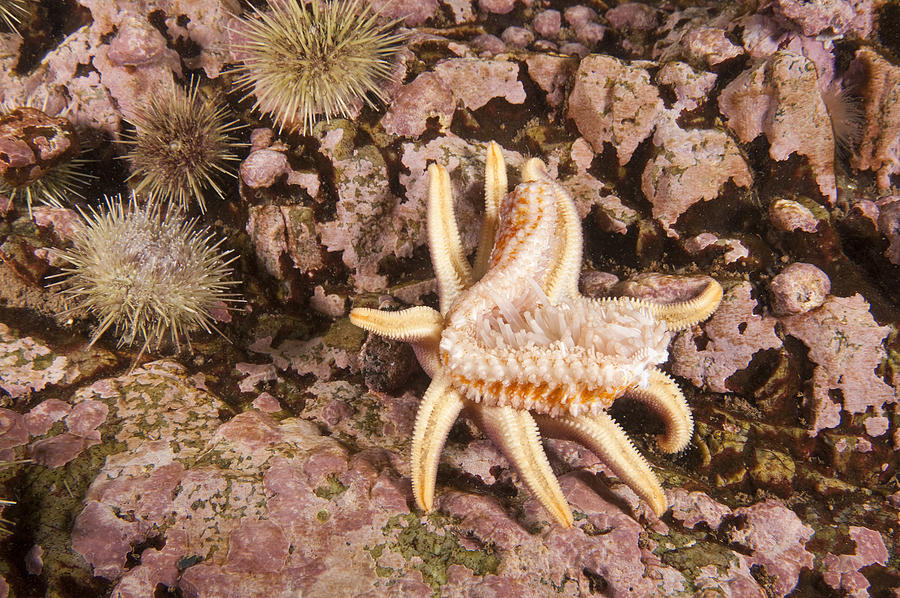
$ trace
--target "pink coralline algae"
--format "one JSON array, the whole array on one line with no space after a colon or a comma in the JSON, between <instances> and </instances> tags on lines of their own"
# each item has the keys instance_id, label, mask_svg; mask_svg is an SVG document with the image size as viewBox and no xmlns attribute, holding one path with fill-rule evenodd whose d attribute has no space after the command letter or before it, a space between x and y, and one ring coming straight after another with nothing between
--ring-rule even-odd
<instances>
[{"instance_id":1,"label":"pink coralline algae","mask_svg":"<svg viewBox=\"0 0 900 598\"><path fill-rule=\"evenodd\" d=\"M40 227L52 229L54 233L61 240L72 240L76 232L82 225L83 220L79 214L74 210L50 206L33 206L32 213L35 224Z\"/></svg>"},{"instance_id":2,"label":"pink coralline algae","mask_svg":"<svg viewBox=\"0 0 900 598\"><path fill-rule=\"evenodd\" d=\"M20 337L4 324L0 323L0 387L13 399L21 397L35 391L39 391L52 384L72 382L78 375L78 369L66 356L55 354L52 349L30 337Z\"/></svg>"},{"instance_id":3,"label":"pink coralline algae","mask_svg":"<svg viewBox=\"0 0 900 598\"><path fill-rule=\"evenodd\" d=\"M523 49L530 45L534 40L534 34L528 29L521 27L508 27L501 33L501 39L506 43L508 47L515 49Z\"/></svg>"},{"instance_id":4,"label":"pink coralline algae","mask_svg":"<svg viewBox=\"0 0 900 598\"><path fill-rule=\"evenodd\" d=\"M597 18L597 14L595 10L585 5L576 5L565 8L564 16L567 23L572 27L577 28L592 22L596 22Z\"/></svg>"},{"instance_id":5,"label":"pink coralline algae","mask_svg":"<svg viewBox=\"0 0 900 598\"><path fill-rule=\"evenodd\" d=\"M537 14L534 18L532 24L536 33L542 37L550 39L556 37L560 30L561 24L561 13L557 10L545 10Z\"/></svg>"},{"instance_id":6,"label":"pink coralline algae","mask_svg":"<svg viewBox=\"0 0 900 598\"><path fill-rule=\"evenodd\" d=\"M28 441L29 433L22 415L14 411L0 407L0 451L4 452L5 459L8 450L22 445Z\"/></svg>"},{"instance_id":7,"label":"pink coralline algae","mask_svg":"<svg viewBox=\"0 0 900 598\"><path fill-rule=\"evenodd\" d=\"M702 566L693 582L697 590L711 590L733 598L762 598L766 596L786 597L796 586L802 569L813 569L815 555L804 547L814 533L812 528L805 525L794 512L774 500L768 500L733 510L700 492L688 492L682 489L676 489L667 493L673 499L672 516L688 528L697 528L701 523L719 536L726 538L734 550L729 555L731 563L726 574L712 565ZM756 580L760 579L760 571L769 579L765 593ZM761 569L751 574L751 566Z\"/></svg>"},{"instance_id":8,"label":"pink coralline algae","mask_svg":"<svg viewBox=\"0 0 900 598\"><path fill-rule=\"evenodd\" d=\"M786 19L794 24L808 37L814 37L824 32L840 36L851 34L864 38L871 34L873 23L873 9L874 3L866 0L818 0L811 2L800 0L772 0L768 5L782 22Z\"/></svg>"},{"instance_id":9,"label":"pink coralline algae","mask_svg":"<svg viewBox=\"0 0 900 598\"><path fill-rule=\"evenodd\" d=\"M900 94L896 93L900 86L900 67L893 65L869 48L862 48L856 54L855 65L866 72L866 81L861 92L865 126L862 133L862 139L852 160L853 166L861 170L870 169L876 172L878 185L882 189L888 189L891 185L890 176L900 173Z\"/></svg>"},{"instance_id":10,"label":"pink coralline algae","mask_svg":"<svg viewBox=\"0 0 900 598\"><path fill-rule=\"evenodd\" d=\"M438 75L432 72L424 72L411 82L401 87L396 93L386 114L382 119L382 124L387 132L393 135L416 137L425 131L428 118L436 118L439 128L443 130L449 127L456 107L456 100L451 90Z\"/></svg>"},{"instance_id":11,"label":"pink coralline algae","mask_svg":"<svg viewBox=\"0 0 900 598\"><path fill-rule=\"evenodd\" d=\"M516 3L516 0L478 0L479 7L486 12L498 14L506 14L512 11Z\"/></svg>"},{"instance_id":12,"label":"pink coralline algae","mask_svg":"<svg viewBox=\"0 0 900 598\"><path fill-rule=\"evenodd\" d=\"M738 508L733 512L744 523L728 530L727 534L729 541L753 552L747 559L751 566L756 565L762 566L767 574L775 579L770 588L775 596L784 597L794 589L801 569L812 569L814 562L814 555L805 548L805 544L812 536L814 532L812 528L803 524L798 516L791 510L774 500L768 500L749 507Z\"/></svg>"},{"instance_id":13,"label":"pink coralline algae","mask_svg":"<svg viewBox=\"0 0 900 598\"><path fill-rule=\"evenodd\" d=\"M830 280L826 273L814 265L805 263L794 263L783 269L770 283L770 290L772 294L772 310L775 315L790 315L804 313L821 306L831 289Z\"/></svg>"},{"instance_id":14,"label":"pink coralline algae","mask_svg":"<svg viewBox=\"0 0 900 598\"><path fill-rule=\"evenodd\" d=\"M689 492L679 487L666 493L672 502L672 516L677 520L681 521L685 527L692 528L702 523L706 525L712 530L718 529L724 518L733 512L730 508L716 501L705 494L697 491Z\"/></svg>"},{"instance_id":15,"label":"pink coralline algae","mask_svg":"<svg viewBox=\"0 0 900 598\"><path fill-rule=\"evenodd\" d=\"M829 552L824 558L824 566L823 577L826 583L835 590L844 590L851 598L864 598L870 596L868 589L871 584L860 569L874 564L885 565L890 556L880 532L862 527L849 526L849 537L856 544L855 553L836 555Z\"/></svg>"},{"instance_id":16,"label":"pink coralline algae","mask_svg":"<svg viewBox=\"0 0 900 598\"><path fill-rule=\"evenodd\" d=\"M258 385L270 382L275 382L280 380L277 369L273 363L265 364L256 364L241 362L235 363L235 369L245 377L238 383L238 389L242 392L252 392Z\"/></svg>"},{"instance_id":17,"label":"pink coralline algae","mask_svg":"<svg viewBox=\"0 0 900 598\"><path fill-rule=\"evenodd\" d=\"M291 369L301 376L308 374L314 374L318 379L327 380L333 376L336 369L347 369L353 372L358 370L356 355L352 355L340 348L326 345L321 337L303 341L288 339L272 348L272 337L262 337L248 347L254 352L269 355L272 359L272 363L280 370Z\"/></svg>"},{"instance_id":18,"label":"pink coralline algae","mask_svg":"<svg viewBox=\"0 0 900 598\"><path fill-rule=\"evenodd\" d=\"M702 333L696 328L681 333L674 341L672 347L672 373L690 379L695 386L701 387L705 386L716 392L729 392L727 380L731 375L747 367L755 354L761 350L782 347L782 342L775 333L775 319L770 316L756 314L757 302L751 296L752 285L746 281L726 290L721 306L706 323L701 325Z\"/></svg>"},{"instance_id":19,"label":"pink coralline algae","mask_svg":"<svg viewBox=\"0 0 900 598\"><path fill-rule=\"evenodd\" d=\"M59 467L75 459L87 448L100 444L101 438L98 428L106 419L108 412L107 406L103 402L92 400L87 400L77 403L67 414L64 419L68 431L57 435L34 441L29 445L28 452L34 462L51 467Z\"/></svg>"},{"instance_id":20,"label":"pink coralline algae","mask_svg":"<svg viewBox=\"0 0 900 598\"><path fill-rule=\"evenodd\" d=\"M354 271L354 286L360 290L373 291L385 288L388 280L377 271L379 263L385 256L409 257L415 247L425 242L424 219L424 196L408 196L405 200L397 197L391 192L386 163L375 146L365 146L349 155L334 157L338 198L336 220L322 223L317 227L322 244L331 252L341 251L343 263Z\"/></svg>"},{"instance_id":21,"label":"pink coralline algae","mask_svg":"<svg viewBox=\"0 0 900 598\"><path fill-rule=\"evenodd\" d=\"M380 529L393 512L405 513L406 489L384 470L386 463L376 455L358 455L349 464L345 451L306 422L291 419L280 424L258 411L248 411L219 426L217 412L222 406L217 399L190 387L174 364L157 363L112 381L105 381L94 391L108 400L124 425L117 437L132 449L111 456L88 492L85 506L74 525L72 547L92 564L95 574L116 581L113 595L146 597L158 583L181 588L185 596L221 595L268 596L292 592L319 596L325 588L353 596L376 581L373 562L363 545L373 545L382 538ZM153 535L165 538L163 549L147 549L138 565L125 570L124 563L132 545ZM201 557L179 574L175 566L187 556ZM342 563L342 567L321 567L322 559ZM150 441L144 438L147 429L153 430ZM155 410L141 413L152 402ZM128 425L140 421L141 429Z\"/></svg>"},{"instance_id":22,"label":"pink coralline algae","mask_svg":"<svg viewBox=\"0 0 900 598\"><path fill-rule=\"evenodd\" d=\"M478 239L484 195L484 145L468 142L451 134L433 139L425 144L413 143L403 143L401 161L408 173L400 172L400 183L404 186L408 204L419 211L419 219L415 224L416 230L424 224L424 209L429 187L427 168L429 162L434 161L443 165L449 173L456 203L455 207L460 228L460 236L465 252L473 249ZM520 154L503 150L505 162L513 168L519 167L523 160ZM417 242L425 243L424 229Z\"/></svg>"},{"instance_id":23,"label":"pink coralline algae","mask_svg":"<svg viewBox=\"0 0 900 598\"><path fill-rule=\"evenodd\" d=\"M373 0L371 3L374 9L378 11L380 15L386 19L403 19L403 23L410 27L420 25L434 16L438 8L438 0Z\"/></svg>"},{"instance_id":24,"label":"pink coralline algae","mask_svg":"<svg viewBox=\"0 0 900 598\"><path fill-rule=\"evenodd\" d=\"M151 63L167 50L166 39L147 21L133 16L122 20L117 29L116 35L110 43L107 55L110 61L117 66L139 66Z\"/></svg>"},{"instance_id":25,"label":"pink coralline algae","mask_svg":"<svg viewBox=\"0 0 900 598\"><path fill-rule=\"evenodd\" d=\"M290 171L288 160L283 152L267 149L260 149L252 151L241 164L240 169L241 181L249 187L255 189L271 187L281 177Z\"/></svg>"},{"instance_id":26,"label":"pink coralline algae","mask_svg":"<svg viewBox=\"0 0 900 598\"><path fill-rule=\"evenodd\" d=\"M143 104L142 98L149 90L164 91L171 85L173 73L181 76L181 62L178 54L167 47L165 40L153 26L143 17L128 14L121 16L115 27L122 27L117 36L119 40L117 44L97 47L91 64L100 74L101 81L106 88L119 105L126 118L130 118ZM140 64L137 69L134 63Z\"/></svg>"},{"instance_id":27,"label":"pink coralline algae","mask_svg":"<svg viewBox=\"0 0 900 598\"><path fill-rule=\"evenodd\" d=\"M315 222L310 208L299 205L280 206L268 204L260 206L251 206L246 229L254 246L256 259L271 275L279 279L283 278L282 271L282 255L289 257L293 266L302 272L314 271L324 266L315 228Z\"/></svg>"},{"instance_id":28,"label":"pink coralline algae","mask_svg":"<svg viewBox=\"0 0 900 598\"><path fill-rule=\"evenodd\" d=\"M476 58L453 58L438 63L433 70L465 107L471 110L476 110L482 107L493 98L503 98L511 104L522 104L526 98L524 88L518 78L519 65L514 62L502 60L488 60Z\"/></svg>"},{"instance_id":29,"label":"pink coralline algae","mask_svg":"<svg viewBox=\"0 0 900 598\"><path fill-rule=\"evenodd\" d=\"M592 55L582 60L575 76L575 84L569 99L568 117L574 121L579 131L598 154L604 151L604 143L610 143L615 149L620 164L626 164L639 144L651 134L664 107L657 88L651 83L649 71L639 66L628 64L609 56Z\"/></svg>"},{"instance_id":30,"label":"pink coralline algae","mask_svg":"<svg viewBox=\"0 0 900 598\"><path fill-rule=\"evenodd\" d=\"M535 54L527 57L525 61L527 66L529 77L545 92L548 104L553 107L561 105L564 99L563 90L576 68L576 62L569 57L565 57L545 54Z\"/></svg>"},{"instance_id":31,"label":"pink coralline algae","mask_svg":"<svg viewBox=\"0 0 900 598\"><path fill-rule=\"evenodd\" d=\"M738 239L720 238L716 235L712 233L702 233L686 240L683 246L685 250L692 255L712 255L721 253L725 264L730 264L737 263L749 257L750 253L746 246Z\"/></svg>"},{"instance_id":32,"label":"pink coralline algae","mask_svg":"<svg viewBox=\"0 0 900 598\"><path fill-rule=\"evenodd\" d=\"M702 63L709 67L712 67L743 54L743 49L730 41L721 27L699 25L678 29L659 45L665 49L653 53L662 62L679 59L695 63Z\"/></svg>"},{"instance_id":33,"label":"pink coralline algae","mask_svg":"<svg viewBox=\"0 0 900 598\"><path fill-rule=\"evenodd\" d=\"M667 63L660 68L656 75L656 81L661 85L667 85L673 87L676 97L676 101L671 109L679 112L684 110L691 111L704 104L714 86L718 76L714 73L703 71L696 71L687 63L675 61Z\"/></svg>"},{"instance_id":34,"label":"pink coralline algae","mask_svg":"<svg viewBox=\"0 0 900 598\"><path fill-rule=\"evenodd\" d=\"M24 420L29 434L33 436L38 436L46 434L54 423L60 420L68 414L71 409L71 405L58 399L47 399L37 405L24 415Z\"/></svg>"},{"instance_id":35,"label":"pink coralline algae","mask_svg":"<svg viewBox=\"0 0 900 598\"><path fill-rule=\"evenodd\" d=\"M585 534L579 529L573 531L552 527L544 530L539 534L529 534L511 519L489 499L449 492L441 497L441 509L459 520L460 533L474 538L479 544L496 546L504 557L495 582L518 582L533 588L542 579L561 589L561 595L579 595L579 587L585 594L592 578L598 576L605 580L607 594L615 596L668 595L684 589L684 579L679 573L661 563L651 551L639 545L642 527L633 519L594 492L591 486L578 476L566 474L560 481L567 499L576 511L585 515L577 525L586 530L605 530L600 534ZM482 593L497 586L489 585L492 575L482 581L467 574L456 595L499 595Z\"/></svg>"},{"instance_id":36,"label":"pink coralline algae","mask_svg":"<svg viewBox=\"0 0 900 598\"><path fill-rule=\"evenodd\" d=\"M816 366L811 380L812 394L809 398L812 419L811 434L817 434L821 429L837 427L841 422L841 410L850 413L862 413L871 408L878 415L886 404L898 401L897 390L887 384L875 371L887 356L883 343L891 329L886 326L878 326L869 311L869 305L860 294L850 297L828 297L822 306L807 313L781 318L786 333L799 339L809 348L809 358ZM833 397L843 399L836 403Z\"/></svg>"},{"instance_id":37,"label":"pink coralline algae","mask_svg":"<svg viewBox=\"0 0 900 598\"><path fill-rule=\"evenodd\" d=\"M606 11L605 16L613 28L618 29L623 29L627 28L639 30L651 30L657 27L659 17L656 9L643 3L637 2L627 2L618 5Z\"/></svg>"},{"instance_id":38,"label":"pink coralline algae","mask_svg":"<svg viewBox=\"0 0 900 598\"><path fill-rule=\"evenodd\" d=\"M727 181L731 180L736 186L750 186L753 177L736 144L726 133L714 130L682 130L674 121L664 120L657 128L652 141L658 149L643 171L641 188L644 194L653 206L653 213L670 235L677 236L673 228L679 216L695 203L716 198Z\"/></svg>"},{"instance_id":39,"label":"pink coralline algae","mask_svg":"<svg viewBox=\"0 0 900 598\"><path fill-rule=\"evenodd\" d=\"M822 195L832 202L836 199L836 187L834 171L834 137L830 118L819 90L819 81L815 64L805 56L788 51L780 51L768 59L742 73L725 87L719 98L719 108L742 143L748 143L764 132L770 144L769 155L776 161L785 160L795 152L806 157Z\"/></svg>"},{"instance_id":40,"label":"pink coralline algae","mask_svg":"<svg viewBox=\"0 0 900 598\"><path fill-rule=\"evenodd\" d=\"M458 520L451 528L442 513L423 520L409 512L410 484L395 472L405 465L397 455L383 449L363 449L352 456L334 439L321 434L314 424L291 418L280 422L254 409L220 424L217 413L225 406L215 397L194 387L179 365L157 361L120 378L100 381L78 393L75 401L101 401L110 407L110 421L124 450L110 455L86 494L85 505L74 523L72 546L93 568L94 574L114 581L113 594L125 598L150 595L158 583L191 597L216 595L250 597L279 595L428 596L440 586L451 595L473 595L503 587L529 588L550 578L565 597L584 594L599 575L614 595L670 594L685 587L682 576L641 545L642 526L620 508L598 496L580 476L564 476L562 483L568 500L583 516L584 532L540 524L541 533L528 533L490 498L449 491L440 498L441 510ZM126 559L135 546L156 537L162 548L143 548L139 564L126 567Z\"/></svg>"}]
</instances>

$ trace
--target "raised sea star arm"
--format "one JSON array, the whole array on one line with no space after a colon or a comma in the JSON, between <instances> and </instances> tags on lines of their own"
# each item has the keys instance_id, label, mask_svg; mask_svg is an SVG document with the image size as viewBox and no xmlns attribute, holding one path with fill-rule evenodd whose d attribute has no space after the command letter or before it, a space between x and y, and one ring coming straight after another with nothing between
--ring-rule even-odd
<instances>
[{"instance_id":1,"label":"raised sea star arm","mask_svg":"<svg viewBox=\"0 0 900 598\"><path fill-rule=\"evenodd\" d=\"M670 331L677 331L685 329L709 318L718 307L723 297L723 290L720 284L714 279L710 279L710 281L701 293L696 297L687 301L669 304L660 304L647 301L643 302L651 311L655 317L664 322Z\"/></svg>"},{"instance_id":2,"label":"raised sea star arm","mask_svg":"<svg viewBox=\"0 0 900 598\"><path fill-rule=\"evenodd\" d=\"M656 437L659 449L668 453L678 452L685 448L690 441L693 431L693 421L690 409L681 390L670 376L656 368L649 368L648 373L649 379L646 388L628 391L628 396L632 397L647 405L663 419L666 432Z\"/></svg>"},{"instance_id":3,"label":"raised sea star arm","mask_svg":"<svg viewBox=\"0 0 900 598\"><path fill-rule=\"evenodd\" d=\"M391 312L368 308L354 308L350 313L350 321L355 325L368 331L391 339L409 342L412 346L419 362L428 374L432 376L439 366L439 343L445 321L439 312L426 306L417 306L402 310Z\"/></svg>"},{"instance_id":4,"label":"raised sea star arm","mask_svg":"<svg viewBox=\"0 0 900 598\"><path fill-rule=\"evenodd\" d=\"M545 278L545 292L550 302L555 304L565 297L574 297L578 295L578 282L581 270L582 242L581 222L577 215L573 201L567 192L547 175L545 166L542 161L533 158L527 161L522 168L522 181L540 181L549 185L556 199L558 213L557 234L559 240L558 249L550 271Z\"/></svg>"},{"instance_id":5,"label":"raised sea star arm","mask_svg":"<svg viewBox=\"0 0 900 598\"><path fill-rule=\"evenodd\" d=\"M436 164L431 164L428 169L430 177L429 199L427 209L427 225L430 253L437 281L441 314L445 314L463 290L471 286L473 282L471 268L463 252L456 221L449 175L444 167Z\"/></svg>"},{"instance_id":6,"label":"raised sea star arm","mask_svg":"<svg viewBox=\"0 0 900 598\"><path fill-rule=\"evenodd\" d=\"M473 270L473 280L479 280L486 272L499 223L499 207L508 189L506 169L500 146L495 142L491 141L487 147L485 171L485 213L482 225L479 244L477 250Z\"/></svg>"},{"instance_id":7,"label":"raised sea star arm","mask_svg":"<svg viewBox=\"0 0 900 598\"><path fill-rule=\"evenodd\" d=\"M667 507L667 502L662 488L645 458L640 454L618 424L606 412L602 411L594 415L552 417L543 415L535 417L544 435L578 441L590 449L626 484L640 496L649 503L657 515L662 515Z\"/></svg>"},{"instance_id":8,"label":"raised sea star arm","mask_svg":"<svg viewBox=\"0 0 900 598\"><path fill-rule=\"evenodd\" d=\"M427 512L433 508L435 484L439 459L442 450L450 430L465 403L458 393L449 386L449 378L444 374L437 372L423 397L417 412L412 439L411 470L413 493L418 506Z\"/></svg>"},{"instance_id":9,"label":"raised sea star arm","mask_svg":"<svg viewBox=\"0 0 900 598\"><path fill-rule=\"evenodd\" d=\"M571 527L574 521L573 515L547 459L542 444L537 424L529 412L507 406L499 407L491 407L481 404L474 411L480 426L511 462L528 488L536 497L545 509L563 526Z\"/></svg>"}]
</instances>

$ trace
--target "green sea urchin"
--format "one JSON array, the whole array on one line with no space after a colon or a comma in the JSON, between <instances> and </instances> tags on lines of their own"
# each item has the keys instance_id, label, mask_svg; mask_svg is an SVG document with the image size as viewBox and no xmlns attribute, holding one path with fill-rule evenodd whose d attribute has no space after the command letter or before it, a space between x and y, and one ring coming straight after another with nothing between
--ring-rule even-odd
<instances>
[{"instance_id":1,"label":"green sea urchin","mask_svg":"<svg viewBox=\"0 0 900 598\"><path fill-rule=\"evenodd\" d=\"M81 150L76 129L65 116L53 116L46 113L46 106L39 108L29 105L14 107L3 105L0 109L0 135L5 141L5 150L0 158L0 193L7 195L12 200L24 195L29 211L35 202L61 206L71 195L82 197L79 188L89 183L94 177L81 170L88 160L80 157Z\"/></svg>"},{"instance_id":2,"label":"green sea urchin","mask_svg":"<svg viewBox=\"0 0 900 598\"><path fill-rule=\"evenodd\" d=\"M246 19L238 33L245 39L237 44L238 52L244 56L237 82L240 88L248 90L244 98L255 95L255 108L271 116L279 128L300 129L305 135L320 114L327 120L339 116L348 116L356 105L363 103L374 106L371 96L387 102L382 86L390 74L393 60L406 38L406 34L391 32L398 21L379 23L379 12L359 0L314 1L304 6L296 0L272 0L266 13L254 8L255 18Z\"/></svg>"},{"instance_id":3,"label":"green sea urchin","mask_svg":"<svg viewBox=\"0 0 900 598\"><path fill-rule=\"evenodd\" d=\"M195 226L197 220L187 220L172 203L164 211L155 200L140 208L133 197L130 201L107 197L105 211L92 210L84 215L86 222L74 236L72 248L56 253L68 263L59 276L65 278L52 284L60 285L62 293L76 302L72 310L86 308L100 320L91 338L91 345L110 328L114 328L119 347L132 345L137 341L143 343L139 356L149 347L156 351L167 336L179 351L181 339L185 338L190 348L189 330L200 328L208 332L215 329L211 311L240 300L228 290L236 283L228 279L230 273L228 252L219 250L221 240L211 244L212 234Z\"/></svg>"},{"instance_id":4,"label":"green sea urchin","mask_svg":"<svg viewBox=\"0 0 900 598\"><path fill-rule=\"evenodd\" d=\"M61 207L74 196L80 198L84 197L80 189L91 183L95 177L85 172L83 167L91 161L84 158L75 158L49 170L39 178L30 183L18 187L10 185L0 178L0 194L4 194L14 201L20 196L24 197L30 214L32 206L36 203Z\"/></svg>"},{"instance_id":5,"label":"green sea urchin","mask_svg":"<svg viewBox=\"0 0 900 598\"><path fill-rule=\"evenodd\" d=\"M133 171L128 180L135 180L134 192L139 193L145 192L151 197L176 202L185 210L195 197L201 210L205 211L204 193L211 188L221 199L223 192L218 180L221 175L235 176L225 165L238 159L232 150L239 145L229 134L242 126L236 121L227 119L224 107L198 94L198 85L192 82L186 93L174 85L169 92L151 96L127 119L136 127L133 134L122 140L132 147L126 156L131 162Z\"/></svg>"}]
</instances>

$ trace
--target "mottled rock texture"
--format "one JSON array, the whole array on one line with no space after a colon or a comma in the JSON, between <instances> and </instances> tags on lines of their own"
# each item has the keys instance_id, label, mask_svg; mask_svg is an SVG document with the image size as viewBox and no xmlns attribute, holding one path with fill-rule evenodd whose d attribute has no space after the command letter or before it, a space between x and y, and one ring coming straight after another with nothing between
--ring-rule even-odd
<instances>
[{"instance_id":1,"label":"mottled rock texture","mask_svg":"<svg viewBox=\"0 0 900 598\"><path fill-rule=\"evenodd\" d=\"M459 596L890 596L900 586L897 477L900 206L896 189L900 172L896 3L863 0L552 4L510 0L373 0L382 23L395 19L408 40L383 89L386 101L300 133L280 130L231 87L230 68L241 61L239 16L253 18L248 4L230 0L159 2L78 0L36 12L20 24L21 36L0 30L0 103L38 108L74 129L90 160L84 203L27 210L0 187L0 498L17 502L2 505L0 596ZM485 146L499 142L512 187L526 158L538 157L572 197L584 237L581 291L590 296L637 296L666 302L690 300L712 275L726 288L723 304L709 320L675 335L665 369L683 390L696 426L690 445L678 455L661 454L652 440L663 424L641 403L621 398L610 410L659 475L672 508L660 519L584 446L552 438L543 444L576 518L572 530L555 527L494 444L463 416L451 430L438 469L435 512L418 513L408 487L410 438L426 380L407 344L368 337L346 318L352 306L398 309L437 302L425 224L429 163L442 163L450 173L462 250L471 258L482 221ZM240 176L223 186L224 200L201 218L234 254L244 307L220 319L222 335L195 335L190 350L164 359L114 351L107 336L87 348L93 321L46 288L82 210L127 187L119 140L125 119L150 96L199 74L199 94L217 98L240 123ZM49 159L67 152L54 135L33 135L27 152L8 134L0 160L25 164L43 147Z\"/></svg>"}]
</instances>

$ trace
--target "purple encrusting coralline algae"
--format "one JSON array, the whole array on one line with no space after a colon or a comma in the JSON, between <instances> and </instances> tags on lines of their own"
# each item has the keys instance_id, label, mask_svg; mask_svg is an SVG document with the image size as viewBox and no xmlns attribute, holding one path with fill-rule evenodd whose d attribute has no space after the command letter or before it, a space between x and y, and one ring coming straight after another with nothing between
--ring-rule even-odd
<instances>
[{"instance_id":1,"label":"purple encrusting coralline algae","mask_svg":"<svg viewBox=\"0 0 900 598\"><path fill-rule=\"evenodd\" d=\"M520 0L371 0L406 38L381 91L388 101L293 134L239 100L227 75L240 61L242 5L234 0L159 2L77 0L60 11L61 36L36 14L17 22L18 35L0 25L0 103L42 107L71 121L100 176L87 200L125 186L119 139L129 115L154 95L199 76L199 95L226 99L229 117L242 121L240 167L204 217L242 257L236 264L248 307L220 328L228 340L199 338L191 355L139 364L102 341L88 348L90 319L41 287L44 276L61 266L53 251L71 242L76 208L36 206L30 219L18 203L0 194L0 457L0 495L12 535L1 537L0 597L79 592L85 595L282 596L686 596L889 595L900 587L897 477L900 295L900 106L896 3L883 0L772 0L742 3L567 5ZM454 426L443 453L434 514L416 512L407 474L413 422L426 381L406 344L367 338L346 319L350 308L435 304L425 219L431 162L447 167L456 199L460 242L469 255L478 243L483 202L485 144L499 142L514 186L523 161L536 156L573 197L585 240L581 290L586 296L690 297L695 274L712 275L726 288L722 306L709 320L676 336L666 368L685 390L697 427L689 449L672 457L653 451L658 422L633 402L618 401L611 409L659 474L672 509L659 519L592 453L572 441L546 440L545 449L576 519L572 530L554 526L495 445L464 419ZM0 138L0 176L14 166Z\"/></svg>"}]
</instances>

